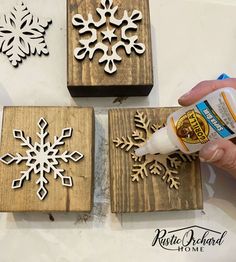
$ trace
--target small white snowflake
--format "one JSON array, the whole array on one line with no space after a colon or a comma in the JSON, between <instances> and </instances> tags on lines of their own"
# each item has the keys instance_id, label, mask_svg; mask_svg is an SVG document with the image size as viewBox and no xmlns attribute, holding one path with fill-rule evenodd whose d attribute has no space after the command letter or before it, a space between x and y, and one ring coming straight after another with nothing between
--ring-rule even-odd
<instances>
[{"instance_id":1,"label":"small white snowflake","mask_svg":"<svg viewBox=\"0 0 236 262\"><path fill-rule=\"evenodd\" d=\"M30 13L26 6L23 2L18 2L9 15L0 15L0 51L6 55L13 66L17 67L24 57L25 58L31 54L36 55L34 54L43 55L41 54L47 55L49 54L46 43L44 38L45 32L51 22L51 19L43 19L36 17Z\"/></svg>"},{"instance_id":2,"label":"small white snowflake","mask_svg":"<svg viewBox=\"0 0 236 262\"><path fill-rule=\"evenodd\" d=\"M16 164L20 164L22 161L26 161L27 171L22 171L20 179L13 180L12 184L12 188L15 189L22 187L25 180L30 180L31 173L33 172L37 175L39 175L39 179L35 182L40 186L37 192L37 194L40 200L43 200L46 196L48 192L45 186L49 181L45 178L46 173L54 172L54 179L60 178L63 186L72 187L73 182L71 177L62 175L66 170L56 168L60 160L67 162L70 160L76 162L83 158L83 155L79 152L75 151L71 153L67 151L61 154L59 153L59 149L56 148L64 144L64 139L72 137L72 128L67 128L63 129L60 137L54 136L54 143L46 142L46 138L49 134L46 130L48 124L44 118L40 118L38 125L40 132L36 134L40 138L40 142L31 143L31 137L25 137L23 130L13 130L13 134L14 138L22 141L21 146L30 149L26 151L26 156L23 156L17 152L15 157L9 153L6 154L0 158L0 161L8 165L16 161Z\"/></svg>"},{"instance_id":3,"label":"small white snowflake","mask_svg":"<svg viewBox=\"0 0 236 262\"><path fill-rule=\"evenodd\" d=\"M138 38L136 35L132 36L128 35L127 31L133 30L137 30L138 26L135 24L142 19L142 14L140 11L134 10L130 16L126 9L124 12L123 18L119 19L115 17L118 9L118 5L113 7L113 0L101 0L101 8L95 9L100 17L100 21L95 22L91 14L88 14L88 20L84 19L82 15L78 14L74 15L72 20L72 24L80 29L78 34L83 34L87 33L92 34L90 38L83 39L79 41L81 47L79 47L74 50L74 54L75 58L79 60L83 60L88 53L89 59L92 59L97 51L101 50L103 52L103 56L100 58L99 63L106 63L104 70L111 75L117 71L116 63L123 59L118 55L117 50L123 47L127 55L130 55L133 49L139 56L145 52L145 45L137 42ZM112 46L112 40L118 38L114 31L121 29L121 36L119 41L116 41ZM98 32L98 29L103 26L106 26L106 31ZM102 40L98 42L98 34L100 33L102 36ZM108 45L104 42L108 40ZM112 29L109 27L116 27Z\"/></svg>"}]
</instances>

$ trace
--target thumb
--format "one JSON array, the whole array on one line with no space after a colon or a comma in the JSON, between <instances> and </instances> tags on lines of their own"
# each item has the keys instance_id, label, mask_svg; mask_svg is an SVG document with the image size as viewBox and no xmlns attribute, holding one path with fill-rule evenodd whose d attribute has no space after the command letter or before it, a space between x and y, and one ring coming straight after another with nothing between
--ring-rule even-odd
<instances>
[{"instance_id":1,"label":"thumb","mask_svg":"<svg viewBox=\"0 0 236 262\"><path fill-rule=\"evenodd\" d=\"M200 154L200 158L202 162L212 163L214 165L220 168L225 170L234 177L236 178L236 145L232 142L227 140L221 139L215 141L209 142L201 149Z\"/></svg>"},{"instance_id":2,"label":"thumb","mask_svg":"<svg viewBox=\"0 0 236 262\"><path fill-rule=\"evenodd\" d=\"M203 97L212 92L218 89L228 87L232 87L236 89L236 79L234 78L227 78L229 79L221 80L217 80L205 81L201 82L198 84L191 90L187 93L181 97L180 96L179 101L180 105L184 106L188 106L198 101Z\"/></svg>"}]
</instances>

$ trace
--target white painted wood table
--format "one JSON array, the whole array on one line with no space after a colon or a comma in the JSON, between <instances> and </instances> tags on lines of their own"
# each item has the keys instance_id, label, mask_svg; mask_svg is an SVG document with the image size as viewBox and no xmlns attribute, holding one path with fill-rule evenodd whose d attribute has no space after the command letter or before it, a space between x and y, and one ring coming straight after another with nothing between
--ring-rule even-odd
<instances>
[{"instance_id":1,"label":"white painted wood table","mask_svg":"<svg viewBox=\"0 0 236 262\"><path fill-rule=\"evenodd\" d=\"M34 213L22 214L0 213L0 262L31 261L37 262L88 261L190 261L235 261L236 233L236 181L228 177L222 172L207 166L203 166L204 211L174 212L116 215L110 213L109 201L107 125L107 109L111 107L130 107L171 106L177 105L177 98L201 80L210 79L215 79L220 73L225 72L232 76L236 77L236 0L150 0L155 80L155 86L150 96L141 98L127 98L121 105L113 102L115 98L94 98L72 99L66 87L66 1L58 0L24 0L31 11L39 16L52 18L53 23L47 31L46 35L50 56L38 58L33 56L28 58L16 71L10 64L6 57L0 53L0 105L67 105L94 106L96 110L96 171L94 209L90 215L82 214L52 214L49 220L49 215ZM204 253L182 253L164 250L159 247L151 247L155 228L175 229L196 224L220 231L228 230L223 246L206 248ZM1 0L1 13L9 12L16 0Z\"/></svg>"}]
</instances>

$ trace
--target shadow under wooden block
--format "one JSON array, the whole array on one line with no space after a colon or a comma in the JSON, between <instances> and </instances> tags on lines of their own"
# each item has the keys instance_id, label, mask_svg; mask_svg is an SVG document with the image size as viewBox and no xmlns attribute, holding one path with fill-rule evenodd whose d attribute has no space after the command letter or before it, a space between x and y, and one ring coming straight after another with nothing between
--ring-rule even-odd
<instances>
[{"instance_id":1,"label":"shadow under wooden block","mask_svg":"<svg viewBox=\"0 0 236 262\"><path fill-rule=\"evenodd\" d=\"M197 155L187 156L183 154L179 151L169 155L149 155L139 160L134 154L134 150L142 144L146 140L146 136L151 134L166 122L167 117L179 108L159 108L153 109L114 109L109 111L109 115L110 173L111 201L111 209L114 213L160 211L199 209L203 208L202 190L199 159Z\"/></svg>"},{"instance_id":2,"label":"shadow under wooden block","mask_svg":"<svg viewBox=\"0 0 236 262\"><path fill-rule=\"evenodd\" d=\"M0 154L2 158L6 163L0 162L0 211L5 212L15 212L40 211L44 212L63 211L91 211L93 199L93 177L94 145L94 113L92 108L64 107L5 107L3 111L2 131L1 140ZM40 184L36 184L37 180L41 177L41 171L48 183L44 185L48 193L42 201L37 194ZM19 179L27 173L20 173L23 171L29 171L35 163L34 169L30 171L29 182L26 178L23 182L22 187L13 189L12 186L13 181ZM71 186L69 177L63 180L62 176L71 177L73 186ZM46 132L50 133L44 139L42 136ZM8 152L12 155L4 157ZM16 160L23 160L17 164ZM31 137L31 143L27 138ZM50 167L50 171L46 169ZM15 185L19 185L19 181ZM21 159L21 156L26 157Z\"/></svg>"},{"instance_id":3,"label":"shadow under wooden block","mask_svg":"<svg viewBox=\"0 0 236 262\"><path fill-rule=\"evenodd\" d=\"M68 87L72 96L144 96L149 94L153 86L153 71L152 60L151 31L149 5L149 0L113 0L113 4L111 8L118 6L118 10L115 14L115 18L119 19L123 18L126 9L130 17L135 9L142 12L142 21L135 21L138 30L130 29L126 33L128 37L134 36L138 37L137 43L143 43L146 49L144 53L139 55L134 51L134 48L131 49L131 54L127 55L124 47L119 47L117 53L123 60L119 62L115 61L117 72L110 74L104 71L106 63L98 63L103 55L103 51L96 52L93 58L89 60L88 51L84 60L77 60L74 55L74 50L79 47L82 47L79 41L90 38L92 33L79 34L79 30L83 27L75 27L72 23L73 16L79 14L86 20L88 19L88 14L91 14L95 22L101 20L96 10L98 8L103 8L101 4L101 0L67 0L68 16L67 26L68 70ZM108 22L109 17L107 16L107 22L97 30L97 38L99 39L89 46L94 47L96 43L101 42L109 47L109 55L112 51L112 48L117 42L122 40L121 35L121 30L122 26L126 26L126 22L117 27ZM108 39L104 39L103 31L115 29L114 33L116 36L109 43ZM106 0L108 7L112 1ZM123 43L130 44L129 39ZM95 28L94 25L91 24L91 28ZM134 18L138 16L134 14Z\"/></svg>"}]
</instances>

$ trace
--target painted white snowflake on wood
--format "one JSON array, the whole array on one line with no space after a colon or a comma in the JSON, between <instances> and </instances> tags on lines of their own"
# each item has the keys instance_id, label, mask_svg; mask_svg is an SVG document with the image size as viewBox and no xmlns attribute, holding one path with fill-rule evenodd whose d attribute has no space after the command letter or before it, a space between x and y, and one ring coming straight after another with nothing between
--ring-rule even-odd
<instances>
[{"instance_id":1,"label":"painted white snowflake on wood","mask_svg":"<svg viewBox=\"0 0 236 262\"><path fill-rule=\"evenodd\" d=\"M142 147L144 143L148 140L153 133L164 126L164 124L151 124L151 122L143 112L137 111L134 118L135 126L137 129L133 131L132 136L117 138L113 140L116 147L131 153L130 153L134 163L131 176L133 182L135 181L139 182L140 178L143 179L149 176L149 174L161 176L162 180L168 184L170 188L179 189L180 184L179 169L184 162L192 162L198 158L198 154L186 155L179 151L168 155L163 155L159 154L153 155L148 154L148 155L141 157L137 157L134 152L136 148Z\"/></svg>"},{"instance_id":2,"label":"painted white snowflake on wood","mask_svg":"<svg viewBox=\"0 0 236 262\"><path fill-rule=\"evenodd\" d=\"M63 186L72 187L73 183L72 178L68 176L64 176L65 170L56 168L58 167L60 161L68 162L70 160L76 162L83 158L83 156L80 152L76 151L70 153L66 151L60 154L58 147L64 145L64 139L72 137L72 128L67 128L63 129L61 134L59 137L55 136L52 145L50 142L46 142L46 139L49 133L46 130L48 124L44 118L40 118L38 125L40 131L37 134L40 140L40 142L31 143L31 137L25 137L23 130L13 130L13 134L14 138L20 140L22 147L27 147L26 156L23 156L17 152L15 157L12 154L8 153L1 157L0 160L2 163L9 165L13 163L19 164L23 161L26 161L26 165L29 169L21 172L21 176L19 179L13 180L12 184L12 188L15 189L19 188L23 186L24 181L30 181L31 173L35 173L39 177L36 183L39 187L37 194L40 200L43 200L46 196L48 192L46 188L46 184L48 184L48 180L46 179L45 175L51 172L55 173L54 174L54 179L60 178Z\"/></svg>"},{"instance_id":3,"label":"painted white snowflake on wood","mask_svg":"<svg viewBox=\"0 0 236 262\"><path fill-rule=\"evenodd\" d=\"M18 2L9 15L0 15L0 51L6 55L13 66L17 67L20 62L25 58L31 54L35 55L36 53L41 56L42 54L47 55L49 54L46 43L44 38L45 32L51 22L51 19L44 19L36 17L30 13L26 6L23 2Z\"/></svg>"},{"instance_id":4,"label":"painted white snowflake on wood","mask_svg":"<svg viewBox=\"0 0 236 262\"><path fill-rule=\"evenodd\" d=\"M78 14L73 17L72 22L74 26L79 28L79 34L84 35L82 34L88 33L91 35L89 38L83 39L78 42L82 45L74 50L74 54L75 58L79 60L83 60L86 56L88 54L90 60L94 57L95 53L100 50L103 52L103 56L100 58L99 63L105 63L105 72L112 74L116 72L117 70L116 62L122 61L122 58L118 55L117 50L123 47L127 55L130 55L133 50L140 55L145 52L145 45L138 42L138 36L135 35L131 36L127 34L128 31L133 30L137 30L138 26L135 24L142 19L142 14L140 11L134 10L130 16L126 10L124 12L123 18L119 19L115 17L118 9L118 5L113 7L113 0L101 0L101 8L95 9L100 17L100 20L96 22L93 18L91 14L88 14L88 20L84 19L82 15ZM121 36L119 41L117 41L118 37L116 32L119 28L121 31ZM105 30L99 33L98 29L105 26ZM102 40L98 41L98 34L102 34ZM116 40L112 46L112 39Z\"/></svg>"}]
</instances>

